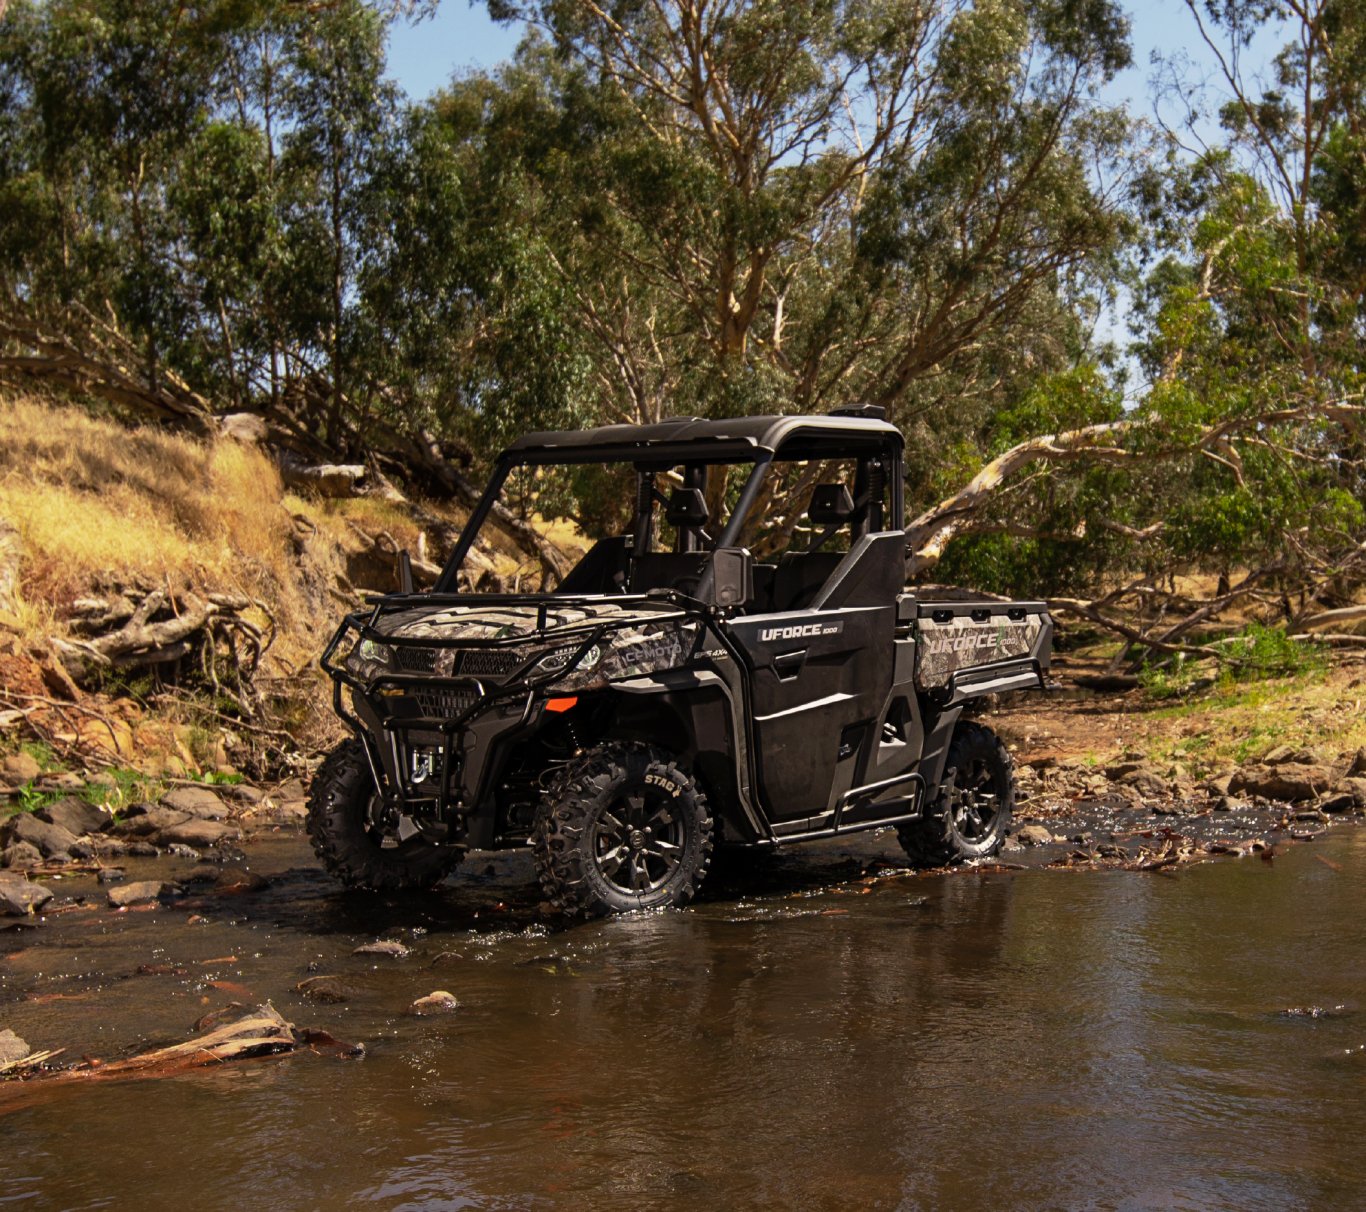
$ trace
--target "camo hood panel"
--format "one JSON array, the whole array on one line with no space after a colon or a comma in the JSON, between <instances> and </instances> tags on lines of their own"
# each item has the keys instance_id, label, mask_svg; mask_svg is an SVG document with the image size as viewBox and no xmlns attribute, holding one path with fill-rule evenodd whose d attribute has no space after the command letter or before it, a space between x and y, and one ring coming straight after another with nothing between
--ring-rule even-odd
<instances>
[{"instance_id":1,"label":"camo hood panel","mask_svg":"<svg viewBox=\"0 0 1366 1212\"><path fill-rule=\"evenodd\" d=\"M531 635L537 629L538 609L535 605L420 607L383 616L375 625L374 631L382 637L404 640L431 640L445 645L463 641L507 639ZM661 616L677 613L670 607L653 608L636 603L626 605L607 602L550 607L546 611L546 639L555 640L554 632L602 623L613 627L630 623L647 624L657 621Z\"/></svg>"},{"instance_id":2,"label":"camo hood panel","mask_svg":"<svg viewBox=\"0 0 1366 1212\"><path fill-rule=\"evenodd\" d=\"M696 646L701 629L697 622L679 617L677 609L668 605L589 603L547 609L544 629L539 631L537 606L506 605L417 608L380 618L372 630L382 641L399 640L407 643L386 648L381 664L368 665L355 657L352 671L365 680L393 671L449 677L468 677L489 685L524 678L541 681L549 690L564 691L602 688L612 681L680 667ZM478 641L508 641L495 648L474 646ZM602 635L585 650L585 642L601 627Z\"/></svg>"},{"instance_id":3,"label":"camo hood panel","mask_svg":"<svg viewBox=\"0 0 1366 1212\"><path fill-rule=\"evenodd\" d=\"M1032 614L1019 622L997 617L978 622L966 617L956 617L942 623L926 618L920 619L917 650L916 680L923 689L945 687L955 672L965 669L1035 655L1043 630L1043 619Z\"/></svg>"}]
</instances>

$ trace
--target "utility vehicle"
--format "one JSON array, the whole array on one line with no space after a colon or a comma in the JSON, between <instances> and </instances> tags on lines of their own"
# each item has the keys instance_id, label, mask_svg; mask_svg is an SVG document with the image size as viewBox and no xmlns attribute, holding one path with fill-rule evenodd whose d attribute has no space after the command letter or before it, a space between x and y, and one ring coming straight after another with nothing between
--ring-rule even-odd
<instances>
[{"instance_id":1,"label":"utility vehicle","mask_svg":"<svg viewBox=\"0 0 1366 1212\"><path fill-rule=\"evenodd\" d=\"M766 847L892 825L915 864L939 865L992 855L1007 834L1015 792L1012 759L989 728L963 718L965 703L993 692L1043 687L1053 626L1041 602L925 601L906 589L902 435L873 407L817 415L682 420L525 435L504 452L434 588L386 595L344 620L321 660L335 684L334 706L354 735L326 757L312 785L307 827L322 862L347 885L392 890L435 885L471 850L531 846L546 897L560 912L589 915L686 904L699 888L715 846ZM476 537L498 531L501 497L528 508L572 483L616 524L549 593L462 593Z\"/></svg>"}]
</instances>

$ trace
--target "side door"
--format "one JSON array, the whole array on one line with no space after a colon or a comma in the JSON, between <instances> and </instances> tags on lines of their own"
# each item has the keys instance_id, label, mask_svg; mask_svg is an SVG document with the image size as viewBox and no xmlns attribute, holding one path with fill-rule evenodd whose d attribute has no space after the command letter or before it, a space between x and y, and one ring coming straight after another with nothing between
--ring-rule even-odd
<instances>
[{"instance_id":1,"label":"side door","mask_svg":"<svg viewBox=\"0 0 1366 1212\"><path fill-rule=\"evenodd\" d=\"M748 664L759 798L771 822L791 823L793 830L822 827L821 817L830 814L875 745L875 729L891 689L896 613L895 594L882 585L867 585L866 564L886 563L884 536L900 546L904 541L899 532L894 536L872 535L860 541L835 570L826 586L807 609L734 618L727 626Z\"/></svg>"}]
</instances>

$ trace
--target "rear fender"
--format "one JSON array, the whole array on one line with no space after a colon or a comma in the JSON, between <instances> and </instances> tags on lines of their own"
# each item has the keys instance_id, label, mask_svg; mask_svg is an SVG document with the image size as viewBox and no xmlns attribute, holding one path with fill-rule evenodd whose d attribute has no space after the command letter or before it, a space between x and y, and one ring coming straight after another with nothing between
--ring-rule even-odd
<instances>
[{"instance_id":1,"label":"rear fender","mask_svg":"<svg viewBox=\"0 0 1366 1212\"><path fill-rule=\"evenodd\" d=\"M960 704L940 712L926 732L923 751L919 770L925 781L927 799L933 803L938 795L944 776L949 747L962 712Z\"/></svg>"}]
</instances>

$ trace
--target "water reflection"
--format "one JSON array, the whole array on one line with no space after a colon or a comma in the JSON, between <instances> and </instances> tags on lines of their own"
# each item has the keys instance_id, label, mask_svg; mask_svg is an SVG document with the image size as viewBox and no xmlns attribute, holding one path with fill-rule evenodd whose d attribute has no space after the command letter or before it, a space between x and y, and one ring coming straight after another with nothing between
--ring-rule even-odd
<instances>
[{"instance_id":1,"label":"water reflection","mask_svg":"<svg viewBox=\"0 0 1366 1212\"><path fill-rule=\"evenodd\" d=\"M292 1015L368 1041L371 1055L358 1065L297 1058L188 1079L93 1091L8 1117L0 1167L0 1203L71 1208L194 1202L198 1207L751 1207L951 1209L1117 1207L1264 1208L1361 1206L1366 1193L1357 1157L1366 1111L1366 1015L1285 1016L1285 1008L1366 1004L1366 836L1344 831L1328 843L1337 871L1304 846L1277 860L1216 863L1174 875L1029 873L822 883L820 864L678 913L599 923L548 936L516 919L505 932L469 934L469 919L425 910L412 958L386 966L349 956L356 941L377 931L348 919L331 935L313 913L330 891L278 892L268 922L246 910L234 929L266 943L243 977ZM349 973L358 992L349 1004L324 1011L288 1000L307 960ZM402 1008L437 984L457 992L464 1009L450 1019L412 1020ZM140 924L105 939L98 963L147 944ZM154 1009L148 984L114 1002L124 1018Z\"/></svg>"}]
</instances>

